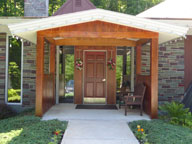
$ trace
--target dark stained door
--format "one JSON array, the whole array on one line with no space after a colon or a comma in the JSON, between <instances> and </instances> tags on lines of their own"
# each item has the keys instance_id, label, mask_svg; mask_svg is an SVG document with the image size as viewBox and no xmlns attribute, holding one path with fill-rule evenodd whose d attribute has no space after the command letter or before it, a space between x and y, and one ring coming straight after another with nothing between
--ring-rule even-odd
<instances>
[{"instance_id":1,"label":"dark stained door","mask_svg":"<svg viewBox=\"0 0 192 144\"><path fill-rule=\"evenodd\" d=\"M106 53L104 52L85 52L85 65L84 82L84 97L87 98L105 98L106 96Z\"/></svg>"}]
</instances>

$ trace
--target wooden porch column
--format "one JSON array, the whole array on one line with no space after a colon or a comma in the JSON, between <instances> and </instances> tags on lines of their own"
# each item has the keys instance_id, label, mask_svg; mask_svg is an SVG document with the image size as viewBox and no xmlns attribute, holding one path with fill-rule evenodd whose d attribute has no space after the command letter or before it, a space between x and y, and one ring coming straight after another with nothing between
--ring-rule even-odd
<instances>
[{"instance_id":1,"label":"wooden porch column","mask_svg":"<svg viewBox=\"0 0 192 144\"><path fill-rule=\"evenodd\" d=\"M151 117L152 119L157 118L158 114L158 40L157 38L153 38L151 41L151 45L150 50L151 51L150 56L150 65L151 87L151 111L150 109Z\"/></svg>"},{"instance_id":2,"label":"wooden porch column","mask_svg":"<svg viewBox=\"0 0 192 144\"><path fill-rule=\"evenodd\" d=\"M125 46L125 49L123 51L123 76L127 74L127 48Z\"/></svg>"},{"instance_id":3,"label":"wooden porch column","mask_svg":"<svg viewBox=\"0 0 192 144\"><path fill-rule=\"evenodd\" d=\"M131 91L134 91L134 77L135 73L134 66L134 55L135 57L134 50L136 48L132 47L131 48Z\"/></svg>"},{"instance_id":4,"label":"wooden porch column","mask_svg":"<svg viewBox=\"0 0 192 144\"><path fill-rule=\"evenodd\" d=\"M44 72L44 37L41 37L37 35L37 39L36 56L36 116L40 116L40 118L43 114L43 88Z\"/></svg>"},{"instance_id":5,"label":"wooden porch column","mask_svg":"<svg viewBox=\"0 0 192 144\"><path fill-rule=\"evenodd\" d=\"M141 47L143 46L139 45L137 46L136 47L136 75L140 75L141 73L141 55L142 51L141 53Z\"/></svg>"},{"instance_id":6,"label":"wooden porch column","mask_svg":"<svg viewBox=\"0 0 192 144\"><path fill-rule=\"evenodd\" d=\"M50 72L53 76L53 86L55 86L55 75L56 63L55 65L56 59L56 46L52 44L50 44ZM53 87L54 91L53 89L53 96L54 96L53 100L53 104L57 103L56 102L55 93L55 87Z\"/></svg>"}]
</instances>

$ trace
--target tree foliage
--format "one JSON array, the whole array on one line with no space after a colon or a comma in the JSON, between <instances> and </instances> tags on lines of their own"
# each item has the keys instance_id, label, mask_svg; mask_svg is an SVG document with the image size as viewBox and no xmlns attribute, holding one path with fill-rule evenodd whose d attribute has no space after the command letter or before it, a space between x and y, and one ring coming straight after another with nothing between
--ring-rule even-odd
<instances>
[{"instance_id":1,"label":"tree foliage","mask_svg":"<svg viewBox=\"0 0 192 144\"><path fill-rule=\"evenodd\" d=\"M164 0L91 0L96 7L113 11L124 13L135 15L157 4L163 1ZM24 0L0 0L0 16L23 16L24 14ZM49 0L49 15L51 15L61 7L66 0Z\"/></svg>"}]
</instances>

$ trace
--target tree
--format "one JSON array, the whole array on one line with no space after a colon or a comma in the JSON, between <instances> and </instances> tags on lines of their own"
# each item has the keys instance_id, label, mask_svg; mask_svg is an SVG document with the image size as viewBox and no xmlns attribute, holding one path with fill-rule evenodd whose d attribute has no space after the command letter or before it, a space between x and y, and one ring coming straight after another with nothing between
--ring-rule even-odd
<instances>
[{"instance_id":1,"label":"tree","mask_svg":"<svg viewBox=\"0 0 192 144\"><path fill-rule=\"evenodd\" d=\"M91 0L92 3L98 8L106 9L108 10L120 12L124 13L131 14L135 15L157 4L163 1L164 0ZM0 0L0 16L23 16L24 14L24 0ZM66 0L49 0L49 15L51 15L56 11L63 5Z\"/></svg>"}]
</instances>

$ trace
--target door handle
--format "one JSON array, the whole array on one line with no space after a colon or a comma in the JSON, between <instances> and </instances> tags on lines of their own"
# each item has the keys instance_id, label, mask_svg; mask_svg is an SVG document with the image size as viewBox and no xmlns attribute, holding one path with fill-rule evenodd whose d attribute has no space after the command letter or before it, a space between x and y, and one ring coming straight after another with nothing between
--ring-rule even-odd
<instances>
[{"instance_id":1,"label":"door handle","mask_svg":"<svg viewBox=\"0 0 192 144\"><path fill-rule=\"evenodd\" d=\"M105 82L106 80L107 79L102 79L102 82Z\"/></svg>"}]
</instances>

